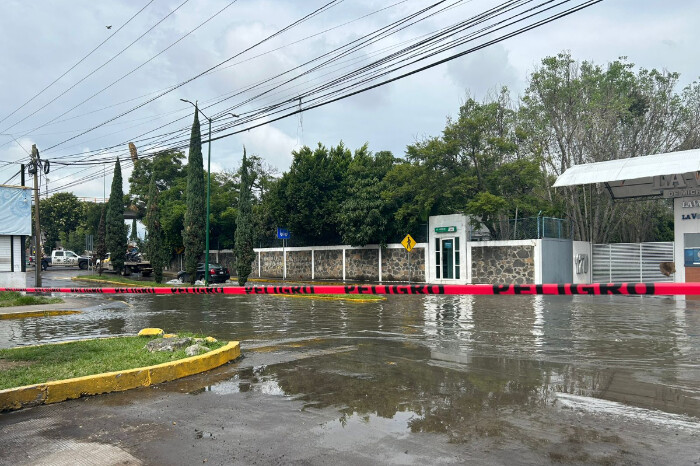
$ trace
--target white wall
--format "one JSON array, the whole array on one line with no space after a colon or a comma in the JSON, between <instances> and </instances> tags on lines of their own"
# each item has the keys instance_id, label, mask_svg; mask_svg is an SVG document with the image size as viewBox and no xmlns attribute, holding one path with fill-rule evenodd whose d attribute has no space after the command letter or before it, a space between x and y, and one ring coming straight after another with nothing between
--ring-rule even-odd
<instances>
[{"instance_id":1,"label":"white wall","mask_svg":"<svg viewBox=\"0 0 700 466\"><path fill-rule=\"evenodd\" d=\"M695 207L696 205L700 206L700 197L696 196L692 197L678 198L674 199L674 260L676 269L675 278L675 282L685 282L684 249L684 233L700 233L700 207ZM683 219L684 216L691 216L695 213L697 218Z\"/></svg>"},{"instance_id":2,"label":"white wall","mask_svg":"<svg viewBox=\"0 0 700 466\"><path fill-rule=\"evenodd\" d=\"M0 272L0 287L8 287L21 288L26 287L26 272Z\"/></svg>"}]
</instances>

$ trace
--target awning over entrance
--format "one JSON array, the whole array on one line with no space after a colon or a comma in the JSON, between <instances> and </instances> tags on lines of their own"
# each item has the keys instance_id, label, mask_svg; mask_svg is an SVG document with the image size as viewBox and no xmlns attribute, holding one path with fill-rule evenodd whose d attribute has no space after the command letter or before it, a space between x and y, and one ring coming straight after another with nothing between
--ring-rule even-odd
<instances>
[{"instance_id":1,"label":"awning over entrance","mask_svg":"<svg viewBox=\"0 0 700 466\"><path fill-rule=\"evenodd\" d=\"M700 195L700 149L691 150L614 160L573 166L560 175L553 186L558 187L603 183L612 197L616 199L624 199L646 197L660 197L673 198Z\"/></svg>"}]
</instances>

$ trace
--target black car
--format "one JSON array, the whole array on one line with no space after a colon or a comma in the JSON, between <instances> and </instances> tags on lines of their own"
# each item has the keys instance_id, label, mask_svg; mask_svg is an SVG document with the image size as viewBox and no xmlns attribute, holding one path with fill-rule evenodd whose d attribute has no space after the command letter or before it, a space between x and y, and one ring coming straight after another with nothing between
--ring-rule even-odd
<instances>
[{"instance_id":1,"label":"black car","mask_svg":"<svg viewBox=\"0 0 700 466\"><path fill-rule=\"evenodd\" d=\"M230 277L229 270L218 263L209 263L209 283L222 283L227 281ZM204 263L199 263L196 271L195 280L199 280L204 281ZM188 282L189 276L186 271L180 271L177 275L178 279L183 282Z\"/></svg>"}]
</instances>

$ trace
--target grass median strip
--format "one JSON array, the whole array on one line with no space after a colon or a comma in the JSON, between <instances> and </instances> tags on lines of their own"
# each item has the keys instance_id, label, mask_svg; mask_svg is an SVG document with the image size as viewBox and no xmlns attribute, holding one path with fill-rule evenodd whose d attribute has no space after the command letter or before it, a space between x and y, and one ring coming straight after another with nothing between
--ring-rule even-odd
<instances>
[{"instance_id":1,"label":"grass median strip","mask_svg":"<svg viewBox=\"0 0 700 466\"><path fill-rule=\"evenodd\" d=\"M7 349L0 350L0 390L10 388L109 372L125 370L175 361L187 357L184 349L171 352L149 352L143 347L154 338L148 337L122 337L87 340L65 343ZM212 350L222 347L227 342L212 342L205 345ZM196 337L190 334L180 334L180 336Z\"/></svg>"},{"instance_id":2,"label":"grass median strip","mask_svg":"<svg viewBox=\"0 0 700 466\"><path fill-rule=\"evenodd\" d=\"M64 302L62 299L58 298L39 296L27 295L23 295L19 292L0 292L0 307L8 307L32 305L55 304Z\"/></svg>"},{"instance_id":3,"label":"grass median strip","mask_svg":"<svg viewBox=\"0 0 700 466\"><path fill-rule=\"evenodd\" d=\"M120 276L115 274L116 275L79 275L72 278L72 280L80 281L93 282L116 285L124 285L132 287L171 287L173 286L163 283L158 283L151 281L139 281Z\"/></svg>"}]
</instances>

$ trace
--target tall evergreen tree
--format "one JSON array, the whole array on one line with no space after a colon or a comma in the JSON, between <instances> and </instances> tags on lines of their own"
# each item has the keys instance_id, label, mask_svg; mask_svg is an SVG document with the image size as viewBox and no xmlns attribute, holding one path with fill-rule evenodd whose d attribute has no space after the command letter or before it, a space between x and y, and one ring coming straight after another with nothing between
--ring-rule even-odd
<instances>
[{"instance_id":1,"label":"tall evergreen tree","mask_svg":"<svg viewBox=\"0 0 700 466\"><path fill-rule=\"evenodd\" d=\"M130 241L136 242L138 240L137 227L137 223L136 218L132 219L132 223L130 231L130 235L129 237Z\"/></svg>"},{"instance_id":2,"label":"tall evergreen tree","mask_svg":"<svg viewBox=\"0 0 700 466\"><path fill-rule=\"evenodd\" d=\"M239 286L244 286L252 270L252 263L255 257L253 248L254 234L254 227L252 215L251 188L249 169L245 147L244 149L241 171L241 178L239 196L239 207L236 225L235 242L236 266Z\"/></svg>"},{"instance_id":3,"label":"tall evergreen tree","mask_svg":"<svg viewBox=\"0 0 700 466\"><path fill-rule=\"evenodd\" d=\"M106 246L110 253L110 261L115 271L119 273L123 272L127 246L127 238L126 225L124 222L124 197L123 193L121 168L119 159L117 159L115 165L109 200L107 204L106 223Z\"/></svg>"},{"instance_id":4,"label":"tall evergreen tree","mask_svg":"<svg viewBox=\"0 0 700 466\"><path fill-rule=\"evenodd\" d=\"M204 249L205 245L206 212L203 161L201 149L201 143L200 126L198 116L198 111L195 107L194 121L192 126L187 169L187 189L186 193L187 205L184 222L183 241L185 248L185 269L190 278L190 283L194 283L197 265Z\"/></svg>"},{"instance_id":5,"label":"tall evergreen tree","mask_svg":"<svg viewBox=\"0 0 700 466\"><path fill-rule=\"evenodd\" d=\"M162 227L160 217L160 210L158 202L158 196L159 192L156 183L156 173L153 173L151 179L146 212L146 224L148 232L148 240L146 246L146 250L147 256L151 263L156 283L162 283L164 262L166 258L163 249L164 247Z\"/></svg>"},{"instance_id":6,"label":"tall evergreen tree","mask_svg":"<svg viewBox=\"0 0 700 466\"><path fill-rule=\"evenodd\" d=\"M100 264L99 271L100 275L103 268L102 264L106 256L107 251L105 233L105 207L103 203L97 234L96 258L100 260Z\"/></svg>"}]
</instances>

